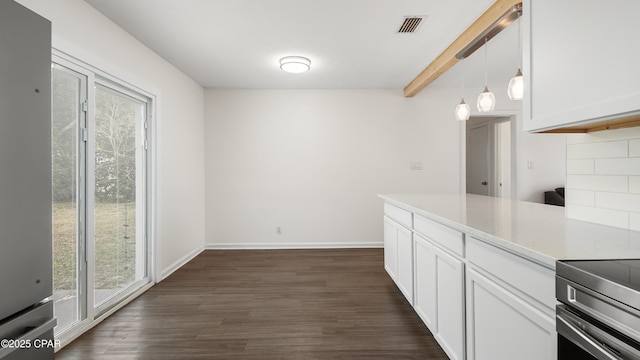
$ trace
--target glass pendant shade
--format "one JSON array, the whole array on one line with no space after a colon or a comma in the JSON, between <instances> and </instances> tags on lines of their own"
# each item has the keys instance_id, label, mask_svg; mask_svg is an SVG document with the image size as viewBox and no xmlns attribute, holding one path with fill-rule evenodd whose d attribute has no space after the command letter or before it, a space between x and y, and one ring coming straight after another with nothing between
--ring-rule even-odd
<instances>
[{"instance_id":1,"label":"glass pendant shade","mask_svg":"<svg viewBox=\"0 0 640 360\"><path fill-rule=\"evenodd\" d=\"M517 73L510 81L508 85L508 95L511 100L523 100L524 84L522 72L519 68Z\"/></svg>"},{"instance_id":2,"label":"glass pendant shade","mask_svg":"<svg viewBox=\"0 0 640 360\"><path fill-rule=\"evenodd\" d=\"M495 97L493 93L488 90L487 86L485 86L484 90L478 97L477 101L477 105L478 111L483 112L493 111L495 107Z\"/></svg>"},{"instance_id":3,"label":"glass pendant shade","mask_svg":"<svg viewBox=\"0 0 640 360\"><path fill-rule=\"evenodd\" d=\"M470 107L469 105L465 103L464 98L462 98L461 102L457 106L455 110L456 119L460 121L465 121L469 119L470 115Z\"/></svg>"},{"instance_id":4,"label":"glass pendant shade","mask_svg":"<svg viewBox=\"0 0 640 360\"><path fill-rule=\"evenodd\" d=\"M487 81L488 76L487 75L488 62L487 49L487 43L488 39L486 37L484 46L485 50L485 87L482 93L478 96L477 101L477 108L479 112L486 112L493 111L495 107L496 99L494 94L488 90Z\"/></svg>"}]
</instances>

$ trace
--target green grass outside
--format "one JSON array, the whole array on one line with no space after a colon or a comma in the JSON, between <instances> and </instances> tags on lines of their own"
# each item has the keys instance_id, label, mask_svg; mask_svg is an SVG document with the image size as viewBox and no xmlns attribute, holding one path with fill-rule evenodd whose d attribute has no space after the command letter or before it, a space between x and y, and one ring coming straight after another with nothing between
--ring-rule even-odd
<instances>
[{"instance_id":1,"label":"green grass outside","mask_svg":"<svg viewBox=\"0 0 640 360\"><path fill-rule=\"evenodd\" d=\"M95 207L95 289L117 289L135 280L136 239L135 218L135 203L97 203ZM54 290L72 290L77 288L76 280L78 247L77 242L77 213L74 202L54 202L53 207L53 246Z\"/></svg>"}]
</instances>

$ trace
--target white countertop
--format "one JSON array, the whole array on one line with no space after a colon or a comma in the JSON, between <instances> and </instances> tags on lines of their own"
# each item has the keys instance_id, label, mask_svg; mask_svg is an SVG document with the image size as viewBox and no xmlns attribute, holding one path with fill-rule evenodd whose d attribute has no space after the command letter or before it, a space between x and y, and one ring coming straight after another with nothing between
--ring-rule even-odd
<instances>
[{"instance_id":1,"label":"white countertop","mask_svg":"<svg viewBox=\"0 0 640 360\"><path fill-rule=\"evenodd\" d=\"M569 219L565 215L565 208L535 203L477 195L463 194L386 194L378 196L387 202L448 226L512 252L553 269L556 260L579 259L605 259L640 258L640 232L611 227Z\"/></svg>"}]
</instances>

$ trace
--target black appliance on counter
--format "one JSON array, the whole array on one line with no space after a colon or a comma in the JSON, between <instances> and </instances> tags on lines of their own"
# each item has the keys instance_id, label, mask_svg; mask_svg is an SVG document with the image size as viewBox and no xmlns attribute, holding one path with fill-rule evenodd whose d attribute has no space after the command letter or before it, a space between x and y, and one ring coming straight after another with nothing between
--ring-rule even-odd
<instances>
[{"instance_id":1,"label":"black appliance on counter","mask_svg":"<svg viewBox=\"0 0 640 360\"><path fill-rule=\"evenodd\" d=\"M614 359L627 359L640 360L640 258L631 260L591 260L557 261L556 266L556 296L559 303L556 309L556 326L558 334L558 360L593 359L609 360Z\"/></svg>"}]
</instances>

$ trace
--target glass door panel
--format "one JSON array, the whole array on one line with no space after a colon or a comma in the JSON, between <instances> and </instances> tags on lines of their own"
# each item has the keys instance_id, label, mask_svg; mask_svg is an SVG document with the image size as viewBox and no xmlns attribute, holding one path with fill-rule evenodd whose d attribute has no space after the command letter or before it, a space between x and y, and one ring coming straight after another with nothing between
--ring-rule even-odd
<instances>
[{"instance_id":1,"label":"glass door panel","mask_svg":"<svg viewBox=\"0 0 640 360\"><path fill-rule=\"evenodd\" d=\"M144 171L145 167L143 141L143 130L146 119L146 102L102 84L97 84L95 90L96 111L95 117L95 203L93 208L95 228L94 246L95 252L94 291L94 306L98 308L109 303L113 299L138 282L147 278L146 263L146 245L144 233L145 201Z\"/></svg>"},{"instance_id":2,"label":"glass door panel","mask_svg":"<svg viewBox=\"0 0 640 360\"><path fill-rule=\"evenodd\" d=\"M79 139L86 117L81 105L86 97L86 77L60 65L54 64L52 68L52 150L53 252L53 288L54 311L57 322L56 333L62 332L81 320L83 316L83 295L85 259L78 254L84 253L84 208L80 195L84 190L84 142Z\"/></svg>"}]
</instances>

